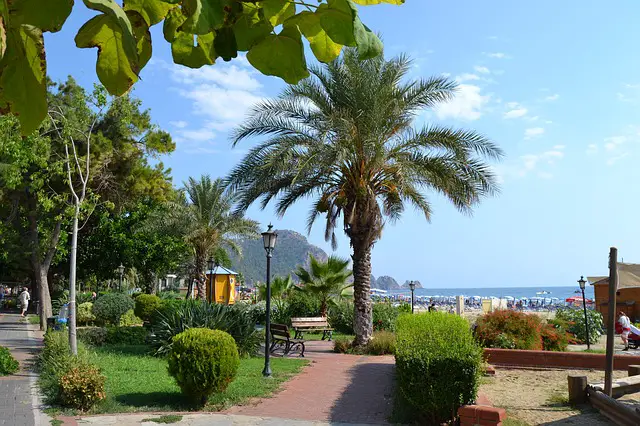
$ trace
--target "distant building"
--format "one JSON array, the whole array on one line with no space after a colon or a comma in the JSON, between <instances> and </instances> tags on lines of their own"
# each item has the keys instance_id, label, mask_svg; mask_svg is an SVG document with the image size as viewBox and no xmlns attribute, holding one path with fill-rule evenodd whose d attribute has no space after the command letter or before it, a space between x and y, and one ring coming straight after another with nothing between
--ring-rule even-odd
<instances>
[{"instance_id":1,"label":"distant building","mask_svg":"<svg viewBox=\"0 0 640 426\"><path fill-rule=\"evenodd\" d=\"M618 263L618 288L616 294L616 310L625 312L632 322L636 322L640 320L640 264ZM588 277L589 283L594 286L596 309L602 314L605 325L607 324L609 299L608 290L609 276Z\"/></svg>"}]
</instances>

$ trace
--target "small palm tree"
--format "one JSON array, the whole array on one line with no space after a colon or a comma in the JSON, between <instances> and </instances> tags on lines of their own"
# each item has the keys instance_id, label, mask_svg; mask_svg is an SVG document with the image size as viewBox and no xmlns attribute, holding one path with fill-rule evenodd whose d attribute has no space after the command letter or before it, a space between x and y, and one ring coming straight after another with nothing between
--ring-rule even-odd
<instances>
[{"instance_id":1,"label":"small palm tree","mask_svg":"<svg viewBox=\"0 0 640 426\"><path fill-rule=\"evenodd\" d=\"M333 256L330 256L326 262L319 261L311 254L310 259L309 269L299 266L295 273L303 285L302 290L318 297L321 303L320 312L321 316L327 317L328 301L341 298L345 290L353 285L347 282L353 271L347 269L350 261Z\"/></svg>"},{"instance_id":2,"label":"small palm tree","mask_svg":"<svg viewBox=\"0 0 640 426\"><path fill-rule=\"evenodd\" d=\"M191 178L185 183L183 196L177 201L168 203L162 214L151 218L149 225L168 233L182 236L192 250L193 258L193 266L199 298L205 299L206 276L205 271L207 259L215 256L218 260L221 248L227 248L240 255L242 253L236 239L240 237L258 238L258 223L244 217L243 213L234 212L235 195L225 189L225 185L221 179L212 180L208 175L204 175L198 180Z\"/></svg>"},{"instance_id":3,"label":"small palm tree","mask_svg":"<svg viewBox=\"0 0 640 426\"><path fill-rule=\"evenodd\" d=\"M282 299L286 297L295 287L294 283L289 274L288 276L284 277L275 277L271 282L271 297L275 299ZM259 300L266 300L266 284L261 283L256 285Z\"/></svg>"},{"instance_id":4,"label":"small palm tree","mask_svg":"<svg viewBox=\"0 0 640 426\"><path fill-rule=\"evenodd\" d=\"M295 203L304 199L313 199L308 219L309 231L318 216L325 217L325 238L336 246L335 230L342 218L342 228L350 240L354 273L355 345L365 345L372 334L372 309L370 297L371 249L380 238L384 223L399 220L407 205L415 206L429 221L433 210L425 192L436 192L447 198L463 213L470 213L483 197L495 194L498 190L495 175L484 159L497 160L503 152L485 137L473 131L432 125L417 129L411 127L420 110L432 108L452 98L456 89L456 83L441 76L415 81L405 79L412 63L404 55L387 61L381 56L360 62L354 49L346 49L341 57L332 63L311 68L311 77L294 86L289 86L276 100L267 100L255 106L249 118L235 132L233 145L251 137L264 137L231 172L228 178L229 188L239 192L239 209L245 210L258 199L263 209L272 200L276 200L276 212L282 216Z\"/></svg>"}]
</instances>

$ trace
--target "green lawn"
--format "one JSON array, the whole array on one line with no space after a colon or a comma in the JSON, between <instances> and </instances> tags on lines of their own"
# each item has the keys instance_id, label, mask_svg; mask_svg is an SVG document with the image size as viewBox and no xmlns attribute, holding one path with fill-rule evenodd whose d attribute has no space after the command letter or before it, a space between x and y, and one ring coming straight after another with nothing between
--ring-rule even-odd
<instances>
[{"instance_id":1,"label":"green lawn","mask_svg":"<svg viewBox=\"0 0 640 426\"><path fill-rule=\"evenodd\" d=\"M28 315L27 318L29 324L39 324L40 322L40 317L37 315Z\"/></svg>"},{"instance_id":2,"label":"green lawn","mask_svg":"<svg viewBox=\"0 0 640 426\"><path fill-rule=\"evenodd\" d=\"M145 411L184 411L190 408L182 398L179 388L168 373L166 360L148 355L149 348L145 346L105 346L94 350L91 355L91 360L100 367L107 378L106 387L107 398L90 410L91 414ZM273 376L265 379L261 374L264 362L262 358L241 359L238 375L225 392L212 396L204 410L209 411L217 411L233 405L241 405L251 398L268 396L279 388L280 384L301 370L309 361L301 359L271 358L271 365Z\"/></svg>"},{"instance_id":3,"label":"green lawn","mask_svg":"<svg viewBox=\"0 0 640 426\"><path fill-rule=\"evenodd\" d=\"M323 333L304 333L304 340L309 341L321 340ZM349 335L336 332L335 333L334 331L332 340L333 340L338 337L343 338L348 338L353 340L356 337L353 335Z\"/></svg>"}]
</instances>

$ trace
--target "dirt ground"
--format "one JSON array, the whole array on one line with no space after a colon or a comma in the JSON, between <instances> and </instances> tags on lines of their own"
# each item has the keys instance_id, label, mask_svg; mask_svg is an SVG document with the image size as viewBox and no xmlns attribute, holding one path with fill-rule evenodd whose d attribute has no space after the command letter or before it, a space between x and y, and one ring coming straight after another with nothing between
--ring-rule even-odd
<instances>
[{"instance_id":1,"label":"dirt ground","mask_svg":"<svg viewBox=\"0 0 640 426\"><path fill-rule=\"evenodd\" d=\"M515 369L497 369L495 377L484 378L479 390L495 405L506 409L509 418L531 425L580 425L591 426L612 425L609 421L596 410L588 406L574 408L568 405L568 391L567 376L573 374L587 375L590 383L604 381L604 372L592 370L537 370ZM614 378L627 377L626 371L614 371ZM626 395L624 399L635 399L640 394Z\"/></svg>"}]
</instances>

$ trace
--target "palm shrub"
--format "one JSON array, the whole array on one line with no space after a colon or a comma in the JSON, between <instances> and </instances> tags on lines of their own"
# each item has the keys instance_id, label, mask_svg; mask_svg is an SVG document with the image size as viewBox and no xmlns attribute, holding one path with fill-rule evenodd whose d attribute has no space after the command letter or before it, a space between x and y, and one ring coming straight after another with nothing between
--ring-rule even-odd
<instances>
[{"instance_id":1,"label":"palm shrub","mask_svg":"<svg viewBox=\"0 0 640 426\"><path fill-rule=\"evenodd\" d=\"M325 317L327 316L329 302L338 299L342 298L344 291L353 285L346 282L353 273L347 269L349 261L335 256L331 256L325 261L320 261L310 254L309 268L307 269L301 266L294 272L302 284L302 290L317 297L320 302L320 316Z\"/></svg>"},{"instance_id":2,"label":"palm shrub","mask_svg":"<svg viewBox=\"0 0 640 426\"><path fill-rule=\"evenodd\" d=\"M155 295L147 294L142 294L135 298L135 304L134 311L135 315L141 319L146 322L150 322L152 316L155 312L160 306L162 302L161 298Z\"/></svg>"},{"instance_id":3,"label":"palm shrub","mask_svg":"<svg viewBox=\"0 0 640 426\"><path fill-rule=\"evenodd\" d=\"M239 365L239 356L234 339L229 334L219 330L213 330L202 328L190 328L174 337L172 346L168 356L168 373L173 376L185 396L195 405L204 406L211 394L224 391L236 376Z\"/></svg>"},{"instance_id":4,"label":"palm shrub","mask_svg":"<svg viewBox=\"0 0 640 426\"><path fill-rule=\"evenodd\" d=\"M17 372L19 368L19 364L17 360L13 357L11 353L6 347L0 346L0 376L9 375Z\"/></svg>"},{"instance_id":5,"label":"palm shrub","mask_svg":"<svg viewBox=\"0 0 640 426\"><path fill-rule=\"evenodd\" d=\"M494 195L498 189L495 173L486 161L499 159L503 152L485 137L473 131L434 125L414 129L414 121L423 111L453 99L457 83L442 76L417 81L406 78L412 66L406 55L387 60L383 56L361 61L355 49L345 49L341 57L330 63L310 67L311 77L285 89L278 98L259 103L233 135L233 145L254 137L259 141L228 175L228 189L239 194L238 210L245 211L257 200L263 209L273 200L278 215L283 215L298 201L312 199L307 225L309 230L319 215L325 218L325 238L337 246L335 227L342 228L349 239L353 258L356 345L366 345L373 332L370 286L372 247L380 239L384 223L398 221L408 204L415 207L430 221L432 208L426 192L443 194L460 212L469 213L486 196Z\"/></svg>"},{"instance_id":6,"label":"palm shrub","mask_svg":"<svg viewBox=\"0 0 640 426\"><path fill-rule=\"evenodd\" d=\"M271 299L282 299L286 298L289 293L294 290L295 285L289 274L285 277L274 277L271 283ZM260 283L256 285L258 300L266 300L266 284Z\"/></svg>"},{"instance_id":7,"label":"palm shrub","mask_svg":"<svg viewBox=\"0 0 640 426\"><path fill-rule=\"evenodd\" d=\"M118 325L122 316L130 310L134 308L134 302L132 298L123 293L117 293L108 293L100 297L94 302L92 310L94 315L96 316L96 321L102 324Z\"/></svg>"},{"instance_id":8,"label":"palm shrub","mask_svg":"<svg viewBox=\"0 0 640 426\"><path fill-rule=\"evenodd\" d=\"M586 330L584 318L584 313L583 309L565 308L563 309L559 309L556 313L556 319L564 321L567 323L567 331L575 336L576 340L582 343L586 343ZM587 309L587 320L589 327L589 338L591 344L595 344L603 333L604 331L604 325L602 315L601 313L593 309Z\"/></svg>"},{"instance_id":9,"label":"palm shrub","mask_svg":"<svg viewBox=\"0 0 640 426\"><path fill-rule=\"evenodd\" d=\"M152 325L151 342L155 349L157 354L167 354L170 350L175 336L190 328L205 328L224 331L228 333L235 339L238 350L241 356L250 356L256 354L262 340L261 333L256 330L252 315L245 309L237 308L232 305L211 304L193 300L177 305L175 309L168 309L164 311L158 311L158 321Z\"/></svg>"},{"instance_id":10,"label":"palm shrub","mask_svg":"<svg viewBox=\"0 0 640 426\"><path fill-rule=\"evenodd\" d=\"M426 314L402 315L398 318L397 324L395 353L398 389L401 398L411 406L411 412L421 424L432 424L436 425L455 420L458 408L462 405L474 403L476 397L483 366L482 350L475 340L466 320L458 316L435 312Z\"/></svg>"}]
</instances>

